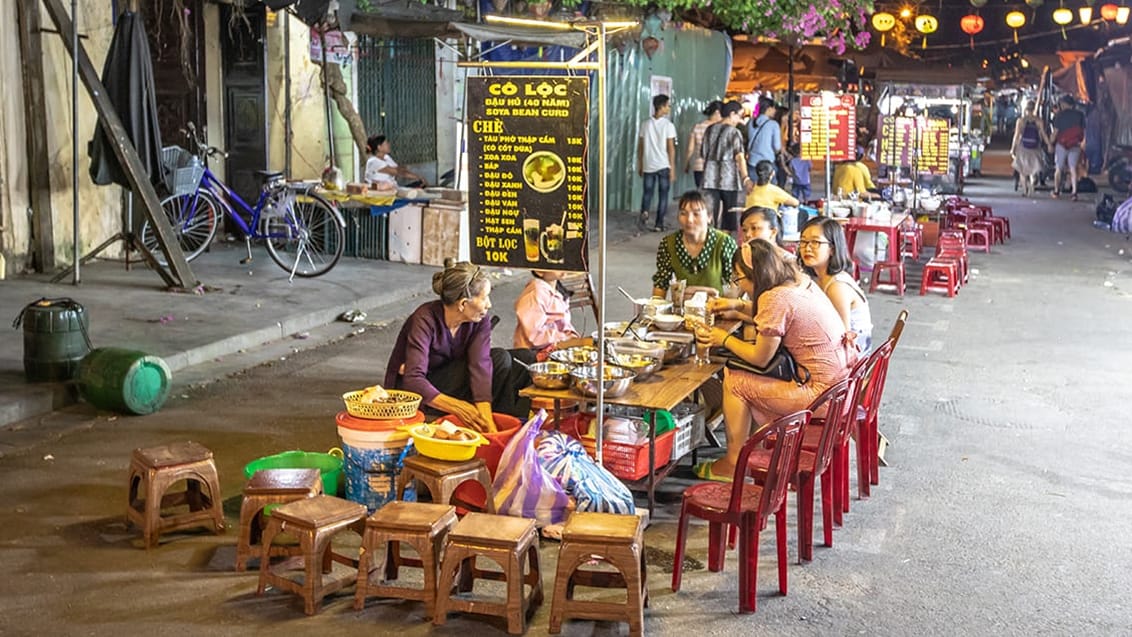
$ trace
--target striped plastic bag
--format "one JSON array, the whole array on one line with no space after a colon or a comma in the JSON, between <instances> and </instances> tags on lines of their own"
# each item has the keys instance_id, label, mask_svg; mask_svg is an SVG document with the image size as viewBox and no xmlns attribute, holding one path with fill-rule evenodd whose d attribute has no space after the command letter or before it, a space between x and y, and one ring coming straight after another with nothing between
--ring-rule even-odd
<instances>
[{"instance_id":1,"label":"striped plastic bag","mask_svg":"<svg viewBox=\"0 0 1132 637\"><path fill-rule=\"evenodd\" d=\"M1113 216L1110 228L1112 232L1127 234L1132 233L1132 198L1129 198L1118 206L1116 211Z\"/></svg>"},{"instance_id":2,"label":"striped plastic bag","mask_svg":"<svg viewBox=\"0 0 1132 637\"><path fill-rule=\"evenodd\" d=\"M580 442L560 432L545 432L538 444L538 457L543 466L576 502L576 511L602 512L621 514L634 514L635 508L632 493L622 482L593 460Z\"/></svg>"},{"instance_id":3,"label":"striped plastic bag","mask_svg":"<svg viewBox=\"0 0 1132 637\"><path fill-rule=\"evenodd\" d=\"M538 460L535 443L547 413L541 409L514 436L506 446L501 457L493 485L495 506L498 514L534 519L539 527L563 522L569 498L561 485L544 469Z\"/></svg>"}]
</instances>

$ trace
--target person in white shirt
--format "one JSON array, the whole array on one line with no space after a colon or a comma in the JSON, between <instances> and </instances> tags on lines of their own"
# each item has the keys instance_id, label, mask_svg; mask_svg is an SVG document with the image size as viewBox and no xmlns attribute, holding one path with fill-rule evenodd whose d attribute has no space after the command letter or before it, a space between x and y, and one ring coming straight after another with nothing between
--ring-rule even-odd
<instances>
[{"instance_id":1,"label":"person in white shirt","mask_svg":"<svg viewBox=\"0 0 1132 637\"><path fill-rule=\"evenodd\" d=\"M658 201L654 232L660 232L667 229L664 224L671 182L675 179L675 149L676 131L674 125L667 117L670 111L669 96L661 94L653 98L653 116L641 124L638 147L638 174L642 176L644 188L638 225L641 230L646 229L653 191L657 190Z\"/></svg>"},{"instance_id":2,"label":"person in white shirt","mask_svg":"<svg viewBox=\"0 0 1132 637\"><path fill-rule=\"evenodd\" d=\"M367 138L367 151L370 155L366 162L365 171L365 181L374 186L391 190L395 190L397 186L397 177L407 181L406 187L422 187L427 186L427 182L417 174L397 164L390 155L391 146L386 136L382 135L375 135Z\"/></svg>"}]
</instances>

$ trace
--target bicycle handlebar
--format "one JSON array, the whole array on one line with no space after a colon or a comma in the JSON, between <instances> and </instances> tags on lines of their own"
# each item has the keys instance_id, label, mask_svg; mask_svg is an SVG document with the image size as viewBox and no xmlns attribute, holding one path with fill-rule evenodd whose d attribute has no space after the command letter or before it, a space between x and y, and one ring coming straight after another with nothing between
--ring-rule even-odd
<instances>
[{"instance_id":1,"label":"bicycle handlebar","mask_svg":"<svg viewBox=\"0 0 1132 637\"><path fill-rule=\"evenodd\" d=\"M229 153L219 148L209 145L197 135L197 130L193 122L187 122L187 127L179 130L192 143L196 145L197 149L197 154L202 154L209 157L219 155L226 159L229 157Z\"/></svg>"}]
</instances>

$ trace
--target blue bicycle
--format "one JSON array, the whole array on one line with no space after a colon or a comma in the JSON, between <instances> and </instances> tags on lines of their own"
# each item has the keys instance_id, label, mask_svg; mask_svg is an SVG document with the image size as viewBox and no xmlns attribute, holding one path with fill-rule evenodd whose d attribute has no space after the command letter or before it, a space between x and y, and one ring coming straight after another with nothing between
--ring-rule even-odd
<instances>
[{"instance_id":1,"label":"blue bicycle","mask_svg":"<svg viewBox=\"0 0 1132 637\"><path fill-rule=\"evenodd\" d=\"M271 259L294 277L316 277L330 271L340 259L344 247L345 223L338 211L307 184L288 184L281 172L259 171L262 182L261 192L254 206L250 205L212 173L207 165L207 158L227 155L224 151L208 145L198 137L191 122L185 135L198 147L195 154L176 146L163 149L164 176L170 195L162 200L161 204L187 260L192 261L207 249L217 233L221 211L228 215L243 233L247 251L246 264L252 261L251 240L263 239ZM142 241L162 265L167 264L151 224L147 220L139 231Z\"/></svg>"}]
</instances>

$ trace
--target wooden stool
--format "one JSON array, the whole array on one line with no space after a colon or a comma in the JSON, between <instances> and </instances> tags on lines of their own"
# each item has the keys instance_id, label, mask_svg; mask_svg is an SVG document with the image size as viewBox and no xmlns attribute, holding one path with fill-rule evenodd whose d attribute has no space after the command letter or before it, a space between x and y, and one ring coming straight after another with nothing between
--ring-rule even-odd
<instances>
[{"instance_id":1,"label":"wooden stool","mask_svg":"<svg viewBox=\"0 0 1132 637\"><path fill-rule=\"evenodd\" d=\"M386 504L366 520L359 562L354 608L362 611L367 595L424 601L426 618L433 619L437 592L437 577L442 549L448 533L457 521L455 507L448 505L395 501ZM370 583L370 562L374 551L385 550L384 581L397 580L400 566L413 566L423 569L423 587L418 589ZM403 541L416 549L419 559L404 558L400 554L400 545Z\"/></svg>"},{"instance_id":2,"label":"wooden stool","mask_svg":"<svg viewBox=\"0 0 1132 637\"><path fill-rule=\"evenodd\" d=\"M521 634L524 630L526 616L544 600L539 566L538 537L533 520L471 512L466 515L450 532L438 583L434 625L444 625L448 611L467 612L505 617L509 634ZM459 576L460 592L472 592L475 578L503 581L507 584L506 602L502 604L472 599L459 599L451 597ZM502 572L481 570L475 567L476 556L489 558L504 568ZM528 572L524 575L522 565L524 553L528 560ZM524 594L524 584L531 586L530 596Z\"/></svg>"},{"instance_id":3,"label":"wooden stool","mask_svg":"<svg viewBox=\"0 0 1132 637\"><path fill-rule=\"evenodd\" d=\"M560 549L549 623L549 632L554 635L560 632L563 619L570 617L599 620L628 622L630 636L643 635L643 609L647 606L648 596L643 538L644 526L643 518L636 515L623 515L604 513L578 512L569 518L564 528ZM573 594L575 585L611 588L625 588L627 593L626 603L617 603L575 600ZM578 568L593 559L602 560L617 568L618 572L583 570Z\"/></svg>"},{"instance_id":4,"label":"wooden stool","mask_svg":"<svg viewBox=\"0 0 1132 637\"><path fill-rule=\"evenodd\" d=\"M319 610L323 597L353 583L354 578L339 578L324 584L323 574L330 573L334 561L355 567L356 561L334 552L331 542L335 535L349 528L361 533L358 523L365 519L366 506L327 495L309 497L275 508L263 533L260 561L260 573L257 595L262 595L268 585L303 596L304 612L311 616ZM286 577L286 563L273 567L270 563L272 541L282 531L299 538L304 572L301 582Z\"/></svg>"},{"instance_id":5,"label":"wooden stool","mask_svg":"<svg viewBox=\"0 0 1132 637\"><path fill-rule=\"evenodd\" d=\"M267 518L265 507L285 504L301 499L313 497L322 493L322 482L319 469L268 469L257 471L244 488L240 516L240 526L235 565L236 572L245 572L248 558L253 554L253 548L258 549ZM298 548L274 547L272 555L297 555Z\"/></svg>"},{"instance_id":6,"label":"wooden stool","mask_svg":"<svg viewBox=\"0 0 1132 637\"><path fill-rule=\"evenodd\" d=\"M218 475L211 450L197 443L189 441L151 448L133 450L129 471L127 525L133 523L142 529L145 548L155 547L161 534L168 531L210 525L216 533L224 530ZM161 509L186 505L190 508L189 512L162 516ZM166 495L167 489L180 480L186 480L186 491ZM144 491L144 502L137 498ZM202 485L207 488L207 494L202 492Z\"/></svg>"},{"instance_id":7,"label":"wooden stool","mask_svg":"<svg viewBox=\"0 0 1132 637\"><path fill-rule=\"evenodd\" d=\"M418 481L418 490L422 486L428 491L436 504L449 504L457 488L465 481L475 480L483 487L485 494L485 508L488 513L495 513L491 476L483 460L478 458L457 462L447 461L416 455L404 459L397 487L397 500L402 499L409 480L414 479ZM469 508L468 503L460 502L462 508Z\"/></svg>"}]
</instances>

